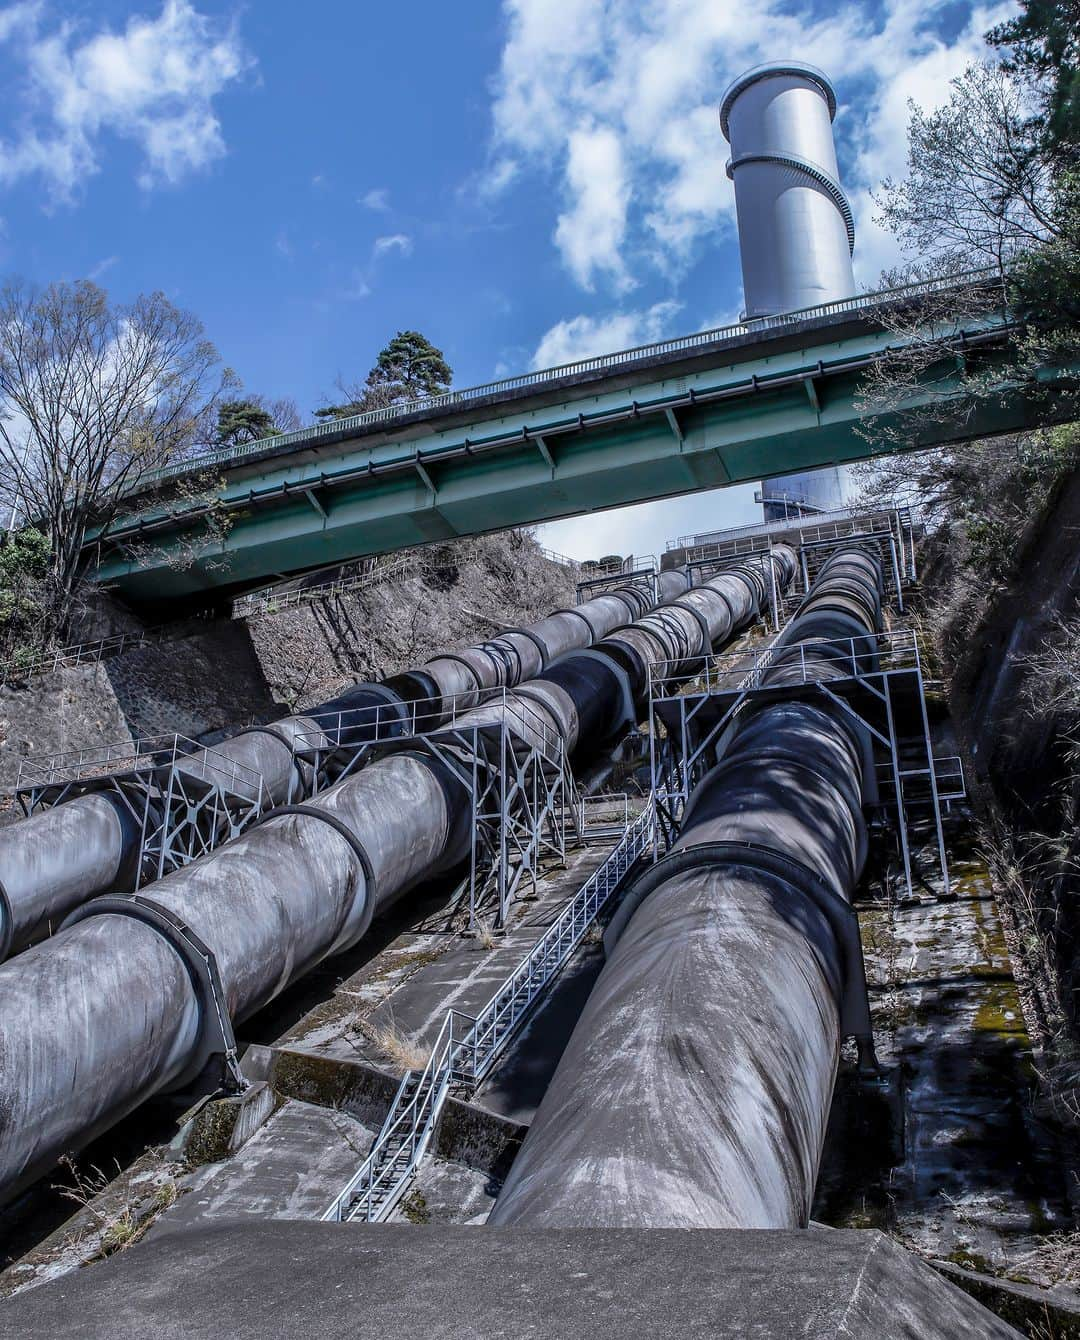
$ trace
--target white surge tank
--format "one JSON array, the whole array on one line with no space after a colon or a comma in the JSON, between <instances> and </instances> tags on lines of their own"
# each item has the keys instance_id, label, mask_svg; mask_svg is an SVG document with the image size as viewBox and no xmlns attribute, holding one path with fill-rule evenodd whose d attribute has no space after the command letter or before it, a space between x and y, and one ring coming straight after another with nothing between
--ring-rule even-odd
<instances>
[{"instance_id":1,"label":"white surge tank","mask_svg":"<svg viewBox=\"0 0 1080 1340\"><path fill-rule=\"evenodd\" d=\"M735 80L724 95L720 110L721 127L732 148L728 171L735 187L746 318L750 320L842 299L855 293L851 256L855 240L851 209L840 185L832 127L837 102L829 78L817 68L799 61L778 61L754 67ZM766 481L763 491L767 521L794 511L826 510L841 504L842 487L837 469L833 468Z\"/></svg>"}]
</instances>

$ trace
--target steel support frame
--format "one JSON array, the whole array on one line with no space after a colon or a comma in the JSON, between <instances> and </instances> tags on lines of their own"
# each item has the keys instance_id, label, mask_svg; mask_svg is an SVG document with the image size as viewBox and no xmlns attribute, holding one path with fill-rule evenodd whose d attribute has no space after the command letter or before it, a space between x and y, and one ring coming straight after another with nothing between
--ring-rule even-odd
<instances>
[{"instance_id":1,"label":"steel support frame","mask_svg":"<svg viewBox=\"0 0 1080 1340\"><path fill-rule=\"evenodd\" d=\"M687 573L698 575L703 583L722 572L751 563L756 565L768 582L769 602L768 618L760 620L771 625L773 633L778 633L787 617L786 601L776 582L776 569L771 557L774 548L771 538L767 547L743 556L725 556L717 558L707 558L688 561L684 566Z\"/></svg>"},{"instance_id":2,"label":"steel support frame","mask_svg":"<svg viewBox=\"0 0 1080 1340\"><path fill-rule=\"evenodd\" d=\"M891 532L868 531L853 534L842 541L822 539L801 544L799 548L800 563L805 593L809 592L811 584L829 556L842 546L853 544L874 544L879 550L885 549L883 556L892 579L892 592L895 596L897 613L904 614L902 565L896 535ZM812 554L816 561L820 553L821 559L810 564L808 556ZM886 583L884 594L888 595L891 591Z\"/></svg>"},{"instance_id":3,"label":"steel support frame","mask_svg":"<svg viewBox=\"0 0 1080 1340\"><path fill-rule=\"evenodd\" d=\"M676 681L650 677L649 704L651 781L656 807L655 860L669 847L679 831L689 794L711 766L713 750L746 704L765 693L771 701L821 695L866 730L885 759L892 780L896 830L908 894L913 895L911 851L912 809L925 798L913 803L909 791L920 778L929 782L929 801L945 895L951 890L943 827L941 799L926 710L921 662L914 634L909 634L909 664L861 666L859 654L852 646L852 675L826 681L810 679L804 671L801 681L781 688L760 683L770 658L768 649L736 688L725 687L726 674L717 668L721 658L712 658L698 678L699 687L679 693ZM918 701L916 730L901 739L897 729L896 695L901 692ZM858 690L880 704L881 718L876 722L850 700ZM725 709L704 728L697 721L718 698ZM921 753L914 765L903 763L904 746L917 748Z\"/></svg>"},{"instance_id":4,"label":"steel support frame","mask_svg":"<svg viewBox=\"0 0 1080 1340\"><path fill-rule=\"evenodd\" d=\"M259 775L181 737L171 736L162 741L142 739L126 749L133 759L131 767L103 774L91 764L62 777L64 754L37 763L41 777L15 789L18 800L26 817L82 795L107 792L118 796L139 826L139 853L135 868L133 891L207 854L254 823L270 804ZM176 766L196 754L220 777L212 781L198 777Z\"/></svg>"},{"instance_id":5,"label":"steel support frame","mask_svg":"<svg viewBox=\"0 0 1080 1340\"><path fill-rule=\"evenodd\" d=\"M506 925L512 905L521 897L537 891L541 864L546 858L566 866L566 829L575 830L576 791L574 781L563 752L554 760L503 722L493 725L448 728L417 740L451 768L468 789L473 816L470 844L468 887L469 929L475 929L495 902L495 929Z\"/></svg>"},{"instance_id":6,"label":"steel support frame","mask_svg":"<svg viewBox=\"0 0 1080 1340\"><path fill-rule=\"evenodd\" d=\"M634 586L642 587L649 595L653 605L658 604L660 599L659 584L659 573L655 558L651 558L644 566L610 572L594 578L580 581L576 584L575 604L580 605L609 590Z\"/></svg>"},{"instance_id":7,"label":"steel support frame","mask_svg":"<svg viewBox=\"0 0 1080 1340\"><path fill-rule=\"evenodd\" d=\"M356 745L329 744L323 734L296 737L293 750L299 763L312 769L312 795L354 774L370 760L404 748L419 749L438 759L465 788L472 814L468 872L466 878L470 929L474 929L495 901L494 927L502 927L525 884L535 894L542 862L548 858L565 866L567 832L578 833L576 785L560 740L543 747L528 738L527 708L520 731L513 728L513 715L479 724L453 720L433 730L414 730L417 723L433 718L422 702L412 704L411 724L387 714L384 727L377 714L373 717L375 740ZM506 698L505 690L495 690L484 698L481 706L491 706ZM349 714L344 713L333 734L340 735ZM450 705L450 718L467 715Z\"/></svg>"}]
</instances>

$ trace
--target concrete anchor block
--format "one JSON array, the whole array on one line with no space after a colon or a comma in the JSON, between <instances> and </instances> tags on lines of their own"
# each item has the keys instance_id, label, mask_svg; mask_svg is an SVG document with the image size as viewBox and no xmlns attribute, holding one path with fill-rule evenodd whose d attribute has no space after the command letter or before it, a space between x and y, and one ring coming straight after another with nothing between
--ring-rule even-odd
<instances>
[{"instance_id":1,"label":"concrete anchor block","mask_svg":"<svg viewBox=\"0 0 1080 1340\"><path fill-rule=\"evenodd\" d=\"M241 1094L210 1101L200 1107L192 1119L183 1144L184 1156L190 1167L220 1161L235 1154L267 1120L279 1102L276 1092L264 1080L252 1084Z\"/></svg>"}]
</instances>

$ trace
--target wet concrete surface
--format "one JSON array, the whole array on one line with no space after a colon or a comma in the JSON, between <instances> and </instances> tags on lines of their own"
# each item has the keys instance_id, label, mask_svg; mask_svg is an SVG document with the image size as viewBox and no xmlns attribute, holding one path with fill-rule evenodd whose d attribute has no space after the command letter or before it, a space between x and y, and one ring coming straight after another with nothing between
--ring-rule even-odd
<instances>
[{"instance_id":1,"label":"wet concrete surface","mask_svg":"<svg viewBox=\"0 0 1080 1340\"><path fill-rule=\"evenodd\" d=\"M839 1227L883 1227L924 1253L980 1270L1007 1271L1031 1250L1040 1235L1073 1229L1080 1198L1076 1159L1062 1133L1037 1119L1032 1109L1035 1081L1032 1052L987 869L977 856L970 853L952 863L954 899L923 888L914 900L897 897L859 908L878 1053L886 1074L879 1083L861 1083L844 1074L837 1090L814 1212L816 1219Z\"/></svg>"}]
</instances>

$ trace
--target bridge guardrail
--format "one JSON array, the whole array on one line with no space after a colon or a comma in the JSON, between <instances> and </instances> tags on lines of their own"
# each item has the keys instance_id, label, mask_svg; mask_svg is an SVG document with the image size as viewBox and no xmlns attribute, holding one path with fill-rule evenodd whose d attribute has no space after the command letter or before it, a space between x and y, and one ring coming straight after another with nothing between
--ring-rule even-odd
<instances>
[{"instance_id":1,"label":"bridge guardrail","mask_svg":"<svg viewBox=\"0 0 1080 1340\"><path fill-rule=\"evenodd\" d=\"M144 473L135 484L132 491L141 490L150 483L232 462L274 447L280 448L318 440L331 435L391 420L425 409L448 408L505 391L543 384L581 373L602 370L745 335L774 330L818 317L862 310L896 300L943 291L964 284L1000 278L998 270L985 267L938 279L920 281L886 290L877 290L824 304L708 330L531 372L505 379L367 411L348 417L209 453Z\"/></svg>"}]
</instances>

